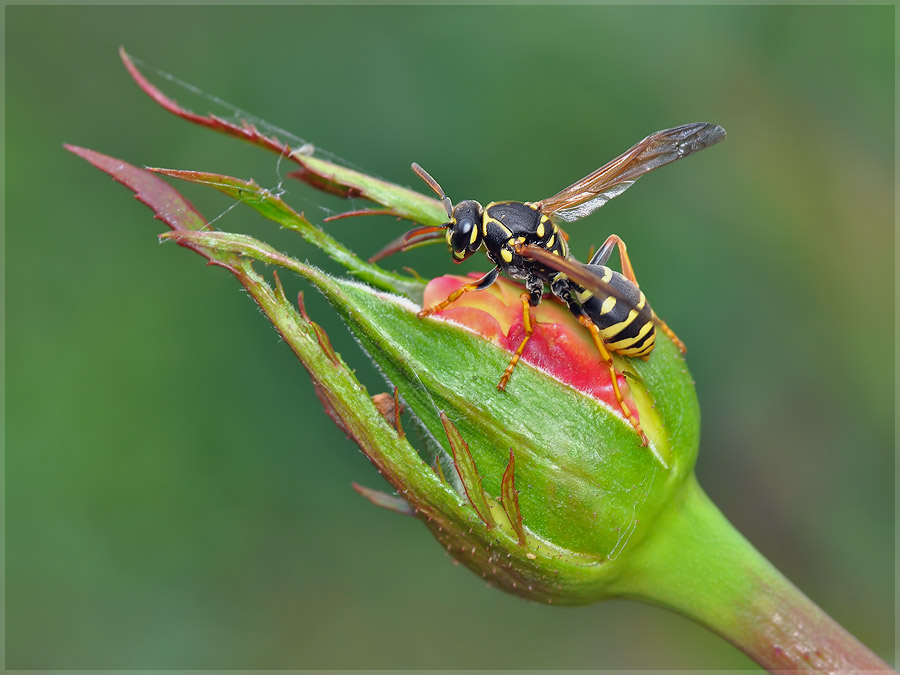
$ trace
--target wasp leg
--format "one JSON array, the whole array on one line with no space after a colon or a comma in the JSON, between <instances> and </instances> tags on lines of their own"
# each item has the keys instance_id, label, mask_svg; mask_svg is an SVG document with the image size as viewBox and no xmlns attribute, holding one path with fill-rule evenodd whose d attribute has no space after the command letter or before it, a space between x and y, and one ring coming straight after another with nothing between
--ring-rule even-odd
<instances>
[{"instance_id":1,"label":"wasp leg","mask_svg":"<svg viewBox=\"0 0 900 675\"><path fill-rule=\"evenodd\" d=\"M618 247L622 274L630 281L639 287L630 259L627 253L627 248L624 242L618 235L613 234L608 237L604 243L591 259L589 264L600 265L605 265L609 258L614 247Z\"/></svg>"},{"instance_id":2,"label":"wasp leg","mask_svg":"<svg viewBox=\"0 0 900 675\"><path fill-rule=\"evenodd\" d=\"M644 446L648 445L649 441L642 428L640 423L632 413L629 407L626 403L618 385L617 376L611 355L605 346L599 328L587 317L583 315L578 317L580 322L590 331L592 338L601 358L606 364L609 370L612 384L617 401L622 412L625 417L639 435Z\"/></svg>"},{"instance_id":3,"label":"wasp leg","mask_svg":"<svg viewBox=\"0 0 900 675\"><path fill-rule=\"evenodd\" d=\"M536 303L530 302L534 294L527 292L522 292L520 296L523 312L523 316L524 336L513 355L497 386L498 391L504 391L525 347L533 332L533 325L530 310L530 306Z\"/></svg>"},{"instance_id":4,"label":"wasp leg","mask_svg":"<svg viewBox=\"0 0 900 675\"><path fill-rule=\"evenodd\" d=\"M500 272L500 268L494 268L483 277L476 282L467 284L454 291L443 301L429 308L424 308L417 313L418 318L423 318L439 312L457 300L467 292L486 289L494 283L498 277Z\"/></svg>"},{"instance_id":5,"label":"wasp leg","mask_svg":"<svg viewBox=\"0 0 900 675\"><path fill-rule=\"evenodd\" d=\"M624 242L618 235L611 234L597 252L591 259L589 264L605 265L609 258L614 247L618 247L622 274L630 281L639 287L630 259L627 253L627 248ZM683 355L686 351L686 346L668 326L664 321L654 314L654 319L658 326L675 344Z\"/></svg>"},{"instance_id":6,"label":"wasp leg","mask_svg":"<svg viewBox=\"0 0 900 675\"><path fill-rule=\"evenodd\" d=\"M669 337L683 355L687 351L686 346L668 326L664 321L654 314L654 316L658 327Z\"/></svg>"}]
</instances>

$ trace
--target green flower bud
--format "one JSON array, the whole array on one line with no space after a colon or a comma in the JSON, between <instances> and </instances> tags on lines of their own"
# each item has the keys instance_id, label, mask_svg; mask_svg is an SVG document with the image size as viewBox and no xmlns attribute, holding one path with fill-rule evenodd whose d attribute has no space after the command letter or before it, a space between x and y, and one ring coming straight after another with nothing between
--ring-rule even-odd
<instances>
[{"instance_id":1,"label":"green flower bud","mask_svg":"<svg viewBox=\"0 0 900 675\"><path fill-rule=\"evenodd\" d=\"M450 320L417 318L412 304L353 283L332 279L320 287L431 437L441 446L443 474L464 508L446 512L428 494L384 471L386 477L453 556L502 589L539 601L580 605L603 597L628 560L628 551L642 543L657 514L692 471L698 445L698 408L693 386L679 351L663 338L647 362L617 358L621 386L651 439L646 447L618 408L608 376L586 331L560 303L548 299L532 311L536 329L505 392L495 387L509 359L509 344L517 345L521 328L520 286L502 280L486 291L469 294L443 311ZM425 291L426 305L469 280L443 277L432 282ZM433 472L423 461L421 472Z\"/></svg>"},{"instance_id":2,"label":"green flower bud","mask_svg":"<svg viewBox=\"0 0 900 675\"><path fill-rule=\"evenodd\" d=\"M629 564L630 554L651 533L656 517L692 473L698 445L698 405L691 380L678 349L662 335L648 361L615 357L620 387L650 440L645 446L612 395L609 377L586 330L556 300L548 299L532 311L536 329L505 391L496 387L522 331L520 287L505 279L446 308L444 317L418 319L419 306L410 300L330 275L296 261L247 236L205 230L204 221L165 184L148 174L93 153L87 157L136 190L139 200L173 211L174 232L166 235L235 273L308 369L328 413L354 439L408 505L453 556L502 589L542 602L582 604L606 597ZM286 267L307 278L327 297L405 403L427 439L439 449L435 469L419 455L399 428L388 425L333 348L323 330L264 281L252 267L252 258ZM215 185L322 246L348 267L387 287L414 288L414 280L396 280L360 265L356 257L333 244L281 200L252 183L217 175L181 172L179 177ZM425 305L441 299L465 279L439 278L424 289ZM396 504L396 500L378 498L380 504Z\"/></svg>"}]
</instances>

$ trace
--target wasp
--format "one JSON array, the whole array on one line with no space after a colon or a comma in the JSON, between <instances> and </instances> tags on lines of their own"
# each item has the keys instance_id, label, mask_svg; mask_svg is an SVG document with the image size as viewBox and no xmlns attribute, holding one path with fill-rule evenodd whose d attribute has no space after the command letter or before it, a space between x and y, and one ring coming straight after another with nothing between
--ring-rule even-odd
<instances>
[{"instance_id":1,"label":"wasp","mask_svg":"<svg viewBox=\"0 0 900 675\"><path fill-rule=\"evenodd\" d=\"M420 318L435 314L469 292L487 289L503 273L526 286L520 297L522 305L524 334L496 388L504 391L534 329L530 308L541 303L545 288L566 304L572 314L588 329L601 359L609 369L617 401L625 418L630 422L646 446L647 439L639 422L632 414L619 389L611 354L647 359L655 344L657 326L684 352L686 347L653 311L638 284L624 241L616 235L611 235L586 265L574 259L569 250L567 234L557 225L557 221L571 222L585 217L628 189L640 176L725 139L725 129L708 123L693 123L653 133L610 162L551 197L535 202L502 201L489 203L485 208L475 200L463 200L454 206L437 181L415 162L411 169L439 196L449 220L440 226L415 228L377 253L375 259L444 237L454 262L461 263L482 248L494 267L483 277L454 291L443 301L418 312ZM605 265L617 247L622 271L618 273Z\"/></svg>"}]
</instances>

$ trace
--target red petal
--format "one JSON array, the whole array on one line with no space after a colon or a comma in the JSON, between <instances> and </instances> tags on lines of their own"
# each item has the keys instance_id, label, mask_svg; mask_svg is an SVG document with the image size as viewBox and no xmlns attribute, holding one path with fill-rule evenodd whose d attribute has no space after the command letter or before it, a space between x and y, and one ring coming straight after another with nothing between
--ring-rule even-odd
<instances>
[{"instance_id":1,"label":"red petal","mask_svg":"<svg viewBox=\"0 0 900 675\"><path fill-rule=\"evenodd\" d=\"M619 410L606 364L601 361L589 334L571 314L565 306L554 298L546 298L537 308L532 308L534 331L522 355L522 360L538 367L571 386L606 403L614 409ZM525 290L522 286L502 278L484 291L467 293L437 314L461 324L511 352L515 351L524 336L524 327L520 294ZM426 287L423 306L432 306L442 301L454 291L481 275L473 274L469 278L447 275L432 280ZM617 372L618 385L626 399L629 391L626 378ZM636 407L630 405L633 413L637 415Z\"/></svg>"}]
</instances>

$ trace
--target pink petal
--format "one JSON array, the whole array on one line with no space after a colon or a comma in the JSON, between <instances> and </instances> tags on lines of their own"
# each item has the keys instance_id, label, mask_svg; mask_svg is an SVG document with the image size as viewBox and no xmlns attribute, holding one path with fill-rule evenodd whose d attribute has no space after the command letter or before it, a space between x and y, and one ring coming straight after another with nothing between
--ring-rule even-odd
<instances>
[{"instance_id":1,"label":"pink petal","mask_svg":"<svg viewBox=\"0 0 900 675\"><path fill-rule=\"evenodd\" d=\"M606 403L616 410L618 406L606 364L601 361L589 333L572 315L564 305L554 298L547 296L537 308L532 308L534 331L522 354L522 360L538 367L571 386ZM515 351L525 334L520 296L525 287L503 278L486 290L468 292L438 314L465 326L511 352ZM454 291L481 276L473 273L468 278L448 275L433 279L425 289L424 306L432 306L442 301ZM617 372L618 385L624 397L628 397L629 389L625 377ZM637 415L635 405L629 404L633 413Z\"/></svg>"}]
</instances>

